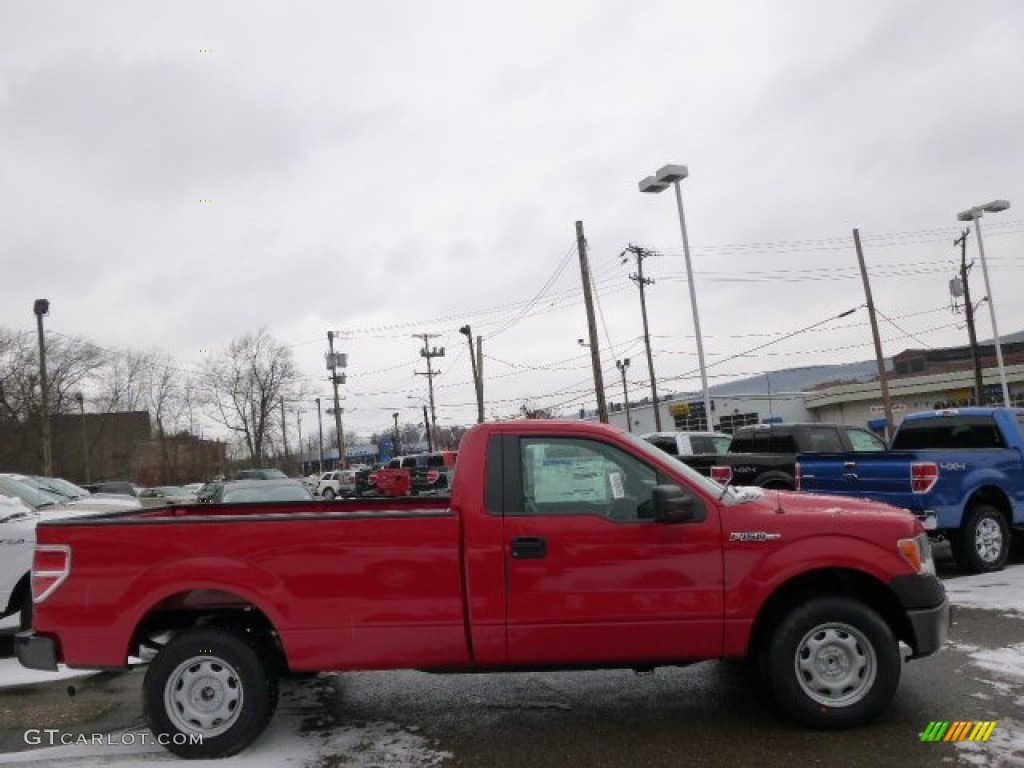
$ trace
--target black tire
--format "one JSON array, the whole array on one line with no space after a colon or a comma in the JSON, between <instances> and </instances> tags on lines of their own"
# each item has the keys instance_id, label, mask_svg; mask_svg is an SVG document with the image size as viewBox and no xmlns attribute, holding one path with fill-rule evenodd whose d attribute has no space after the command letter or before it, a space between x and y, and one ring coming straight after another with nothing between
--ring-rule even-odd
<instances>
[{"instance_id":1,"label":"black tire","mask_svg":"<svg viewBox=\"0 0 1024 768\"><path fill-rule=\"evenodd\" d=\"M278 700L278 675L269 650L253 638L237 629L191 629L179 635L158 653L148 668L143 687L145 716L152 732L169 751L183 758L222 758L236 754L258 738L272 718ZM191 743L194 736L202 736L200 743Z\"/></svg>"},{"instance_id":2,"label":"black tire","mask_svg":"<svg viewBox=\"0 0 1024 768\"><path fill-rule=\"evenodd\" d=\"M782 619L769 639L766 652L767 670L770 687L778 702L788 715L802 725L818 728L847 728L861 725L876 717L890 702L898 686L901 670L899 646L889 627L876 612L864 604L843 596L823 596L795 606Z\"/></svg>"},{"instance_id":3,"label":"black tire","mask_svg":"<svg viewBox=\"0 0 1024 768\"><path fill-rule=\"evenodd\" d=\"M1010 546L1009 529L1005 517L996 507L983 503L977 503L968 508L962 521L961 528L953 532L951 539L952 553L957 563L963 570L973 574L1002 570L1009 556Z\"/></svg>"},{"instance_id":4,"label":"black tire","mask_svg":"<svg viewBox=\"0 0 1024 768\"><path fill-rule=\"evenodd\" d=\"M324 490L322 495L325 499L329 500L333 500L335 497L335 491L329 487Z\"/></svg>"},{"instance_id":5,"label":"black tire","mask_svg":"<svg viewBox=\"0 0 1024 768\"><path fill-rule=\"evenodd\" d=\"M19 630L27 630L32 628L32 621L34 610L33 602L30 596L26 596L23 600L19 612Z\"/></svg>"}]
</instances>

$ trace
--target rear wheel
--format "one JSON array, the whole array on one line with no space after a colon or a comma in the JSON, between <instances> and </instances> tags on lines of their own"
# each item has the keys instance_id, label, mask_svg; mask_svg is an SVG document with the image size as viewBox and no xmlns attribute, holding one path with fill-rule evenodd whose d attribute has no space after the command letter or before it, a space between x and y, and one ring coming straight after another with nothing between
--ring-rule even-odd
<instances>
[{"instance_id":1,"label":"rear wheel","mask_svg":"<svg viewBox=\"0 0 1024 768\"><path fill-rule=\"evenodd\" d=\"M1009 555L1010 543L1008 526L1005 518L997 508L988 504L974 504L966 511L960 529L952 533L952 552L958 565L969 573L980 573L1001 570L1005 565Z\"/></svg>"},{"instance_id":2,"label":"rear wheel","mask_svg":"<svg viewBox=\"0 0 1024 768\"><path fill-rule=\"evenodd\" d=\"M150 665L144 681L144 703L146 719L152 732L170 752L186 758L220 758L236 754L256 739L269 723L277 704L278 676L265 648L253 638L241 631L226 629L196 629L182 633L158 653Z\"/></svg>"},{"instance_id":3,"label":"rear wheel","mask_svg":"<svg viewBox=\"0 0 1024 768\"><path fill-rule=\"evenodd\" d=\"M796 606L783 618L769 639L765 657L770 687L779 703L790 716L801 724L812 727L839 728L858 726L876 717L892 699L899 682L901 669L898 644L889 627L873 609L857 601L843 596L824 596Z\"/></svg>"}]
</instances>

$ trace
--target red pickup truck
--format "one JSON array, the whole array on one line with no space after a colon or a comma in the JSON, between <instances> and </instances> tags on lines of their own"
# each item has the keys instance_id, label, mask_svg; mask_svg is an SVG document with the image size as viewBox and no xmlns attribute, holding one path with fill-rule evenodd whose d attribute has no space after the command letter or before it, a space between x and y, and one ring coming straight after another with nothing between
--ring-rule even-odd
<instances>
[{"instance_id":1,"label":"red pickup truck","mask_svg":"<svg viewBox=\"0 0 1024 768\"><path fill-rule=\"evenodd\" d=\"M125 667L142 659L149 662L143 693L148 724L167 749L186 757L221 757L239 752L262 732L275 709L279 676L290 671L417 669L436 672L600 668L648 668L729 657L750 657L789 716L811 727L851 727L866 722L885 708L899 685L902 640L915 658L933 653L945 642L950 610L921 523L908 512L869 501L725 487L696 473L647 442L612 427L580 422L520 421L478 425L464 437L451 497L171 507L39 523L32 579L35 625L15 638L20 663L34 669Z\"/></svg>"}]
</instances>

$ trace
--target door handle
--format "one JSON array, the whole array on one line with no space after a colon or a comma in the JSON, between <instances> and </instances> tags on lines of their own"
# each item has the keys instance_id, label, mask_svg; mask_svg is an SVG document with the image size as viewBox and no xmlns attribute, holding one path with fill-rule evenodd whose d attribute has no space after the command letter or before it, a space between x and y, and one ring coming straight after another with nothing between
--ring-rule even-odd
<instances>
[{"instance_id":1,"label":"door handle","mask_svg":"<svg viewBox=\"0 0 1024 768\"><path fill-rule=\"evenodd\" d=\"M511 544L511 555L513 559L541 559L546 557L546 539L539 537L517 537L512 539Z\"/></svg>"},{"instance_id":2,"label":"door handle","mask_svg":"<svg viewBox=\"0 0 1024 768\"><path fill-rule=\"evenodd\" d=\"M858 474L852 472L844 473L843 478L848 482L854 482L858 480Z\"/></svg>"}]
</instances>

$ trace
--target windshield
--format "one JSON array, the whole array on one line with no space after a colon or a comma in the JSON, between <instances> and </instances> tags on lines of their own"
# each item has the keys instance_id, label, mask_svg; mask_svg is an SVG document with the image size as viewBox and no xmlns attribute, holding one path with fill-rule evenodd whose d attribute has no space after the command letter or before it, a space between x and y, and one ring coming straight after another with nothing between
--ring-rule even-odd
<instances>
[{"instance_id":1,"label":"windshield","mask_svg":"<svg viewBox=\"0 0 1024 768\"><path fill-rule=\"evenodd\" d=\"M51 478L36 476L32 478L46 490L59 495L67 497L71 499L78 499L86 497L90 495L88 491L68 481L61 478Z\"/></svg>"},{"instance_id":2,"label":"windshield","mask_svg":"<svg viewBox=\"0 0 1024 768\"><path fill-rule=\"evenodd\" d=\"M683 475L695 486L727 504L734 504L752 500L753 496L744 493L740 493L732 486L726 487L711 479L702 475L684 463L676 457L670 456L674 463L674 470ZM627 432L625 436L642 455L658 461L663 461L667 454L647 441Z\"/></svg>"},{"instance_id":3,"label":"windshield","mask_svg":"<svg viewBox=\"0 0 1024 768\"><path fill-rule=\"evenodd\" d=\"M65 502L66 498L43 489L38 483L31 482L29 478L17 479L10 477L0 477L0 488L17 497L34 509L51 506Z\"/></svg>"}]
</instances>

